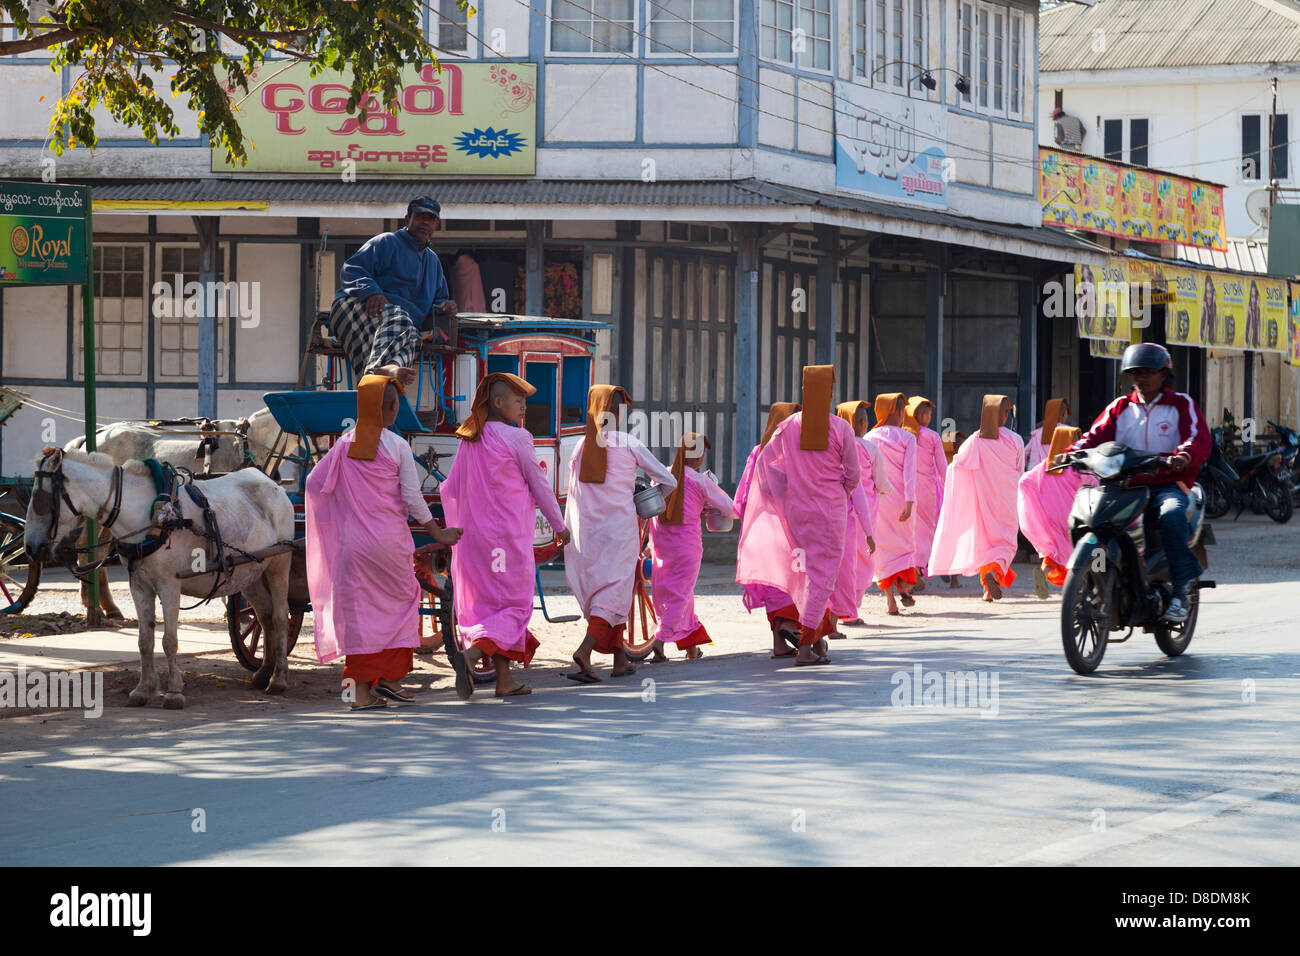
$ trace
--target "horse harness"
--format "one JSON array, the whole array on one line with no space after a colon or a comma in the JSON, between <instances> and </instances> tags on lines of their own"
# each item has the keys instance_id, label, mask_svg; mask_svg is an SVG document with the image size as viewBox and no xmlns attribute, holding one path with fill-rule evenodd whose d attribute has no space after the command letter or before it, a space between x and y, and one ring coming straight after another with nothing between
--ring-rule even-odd
<instances>
[{"instance_id":1,"label":"horse harness","mask_svg":"<svg viewBox=\"0 0 1300 956\"><path fill-rule=\"evenodd\" d=\"M104 557L72 570L79 577L99 570L116 554L126 561L129 575L139 563L169 544L170 535L178 529L187 530L212 542L215 552L209 565L214 575L213 585L208 594L190 608L196 607L212 599L221 587L230 580L236 563L232 551L251 561L261 560L256 555L224 542L216 517L206 496L195 486L193 472L150 458L143 461L151 470L157 494L151 506L152 520L150 525L114 537L113 547ZM32 498L47 494L52 502L49 538L53 541L58 529L60 499L77 517L86 517L68 497L61 465L54 470L38 468ZM110 485L109 498L94 516L102 527L110 529L119 516L122 502L124 469L114 463ZM183 516L179 494L182 487L202 514L202 528L192 519ZM50 478L52 491L46 492L38 486L42 477ZM121 539L146 532L145 538L135 544ZM77 552L89 552L91 548L73 548ZM35 505L38 515L42 507ZM205 563L209 556L205 547Z\"/></svg>"}]
</instances>

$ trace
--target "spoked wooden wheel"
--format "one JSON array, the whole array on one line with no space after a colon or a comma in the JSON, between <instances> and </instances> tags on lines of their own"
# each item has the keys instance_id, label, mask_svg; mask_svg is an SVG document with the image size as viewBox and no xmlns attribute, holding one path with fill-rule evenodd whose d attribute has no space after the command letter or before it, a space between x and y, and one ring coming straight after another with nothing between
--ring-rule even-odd
<instances>
[{"instance_id":1,"label":"spoked wooden wheel","mask_svg":"<svg viewBox=\"0 0 1300 956\"><path fill-rule=\"evenodd\" d=\"M656 628L651 628L650 623L658 624L650 595L651 582L650 577L651 560L645 553L649 527L649 521L641 521L640 550L638 554L633 599L624 640L624 649L628 658L635 661L644 660L652 653ZM638 620L641 628L638 633Z\"/></svg>"},{"instance_id":2,"label":"spoked wooden wheel","mask_svg":"<svg viewBox=\"0 0 1300 956\"><path fill-rule=\"evenodd\" d=\"M415 557L415 572L422 589L434 599L436 616L443 641L443 647L450 665L455 669L455 656L465 650L455 615L453 583L449 572L449 564L436 560L440 553L417 550ZM475 683L483 683L495 680L496 674L492 659L481 657L470 670Z\"/></svg>"},{"instance_id":3,"label":"spoked wooden wheel","mask_svg":"<svg viewBox=\"0 0 1300 956\"><path fill-rule=\"evenodd\" d=\"M24 543L25 521L15 516L5 514L0 516L0 613L18 613L29 605L39 585L41 569L40 563L30 560L26 552Z\"/></svg>"},{"instance_id":4,"label":"spoked wooden wheel","mask_svg":"<svg viewBox=\"0 0 1300 956\"><path fill-rule=\"evenodd\" d=\"M251 605L245 600L242 594L227 596L227 622L233 650L241 665L252 672L258 670L263 663L262 628ZM286 653L292 652L298 639L305 611L290 608Z\"/></svg>"}]
</instances>

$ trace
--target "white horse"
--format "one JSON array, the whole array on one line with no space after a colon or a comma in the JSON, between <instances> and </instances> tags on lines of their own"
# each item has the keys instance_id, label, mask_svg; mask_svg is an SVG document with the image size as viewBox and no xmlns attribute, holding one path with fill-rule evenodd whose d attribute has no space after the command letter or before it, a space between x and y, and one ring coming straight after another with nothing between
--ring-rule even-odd
<instances>
[{"instance_id":1,"label":"white horse","mask_svg":"<svg viewBox=\"0 0 1300 956\"><path fill-rule=\"evenodd\" d=\"M92 517L116 534L118 542L138 544L151 524L155 485L150 468L137 460L118 467L107 455L46 448L38 458L25 535L26 550L36 560L76 563L73 549L87 517ZM164 628L163 647L169 665L164 707L176 709L184 706L182 671L176 663L178 618L182 594L201 598L211 594L218 571L181 579L178 575L211 566L209 540L195 532L204 528L202 510L183 489L178 496L182 517L193 520L195 529L173 529L168 544L136 562L128 578L139 621L140 680L128 699L133 707L150 703L158 691L154 660L156 602L161 602ZM198 483L213 510L223 543L248 553L294 539L294 508L283 490L263 473L252 468ZM287 657L288 595L291 552L236 566L212 596L221 598L241 591L253 608L266 638L264 663L251 680L255 687L279 694L287 689Z\"/></svg>"}]
</instances>

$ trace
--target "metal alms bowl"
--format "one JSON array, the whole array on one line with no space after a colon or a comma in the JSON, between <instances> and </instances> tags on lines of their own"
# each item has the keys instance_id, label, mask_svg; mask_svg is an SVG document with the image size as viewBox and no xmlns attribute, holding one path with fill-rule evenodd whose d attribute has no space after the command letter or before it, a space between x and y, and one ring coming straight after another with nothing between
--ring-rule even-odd
<instances>
[{"instance_id":1,"label":"metal alms bowl","mask_svg":"<svg viewBox=\"0 0 1300 956\"><path fill-rule=\"evenodd\" d=\"M704 511L705 526L709 532L720 533L727 533L733 529L735 520L731 515L727 515L715 509L707 508Z\"/></svg>"},{"instance_id":2,"label":"metal alms bowl","mask_svg":"<svg viewBox=\"0 0 1300 956\"><path fill-rule=\"evenodd\" d=\"M662 491L659 486L638 481L635 486L633 498L638 518L648 519L662 514L666 508L666 504Z\"/></svg>"}]
</instances>

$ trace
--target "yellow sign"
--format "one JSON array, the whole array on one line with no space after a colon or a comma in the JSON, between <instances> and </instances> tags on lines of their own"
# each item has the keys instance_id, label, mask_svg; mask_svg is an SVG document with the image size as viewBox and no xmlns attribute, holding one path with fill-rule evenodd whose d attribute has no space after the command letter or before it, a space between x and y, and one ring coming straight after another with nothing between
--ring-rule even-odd
<instances>
[{"instance_id":1,"label":"yellow sign","mask_svg":"<svg viewBox=\"0 0 1300 956\"><path fill-rule=\"evenodd\" d=\"M1176 301L1166 309L1166 337L1169 344L1195 346L1202 344L1201 331L1201 310L1202 278L1205 274L1191 269L1169 268L1166 273Z\"/></svg>"},{"instance_id":2,"label":"yellow sign","mask_svg":"<svg viewBox=\"0 0 1300 956\"><path fill-rule=\"evenodd\" d=\"M365 99L366 115L347 111L351 78L348 74L326 73L312 78L308 64L268 65L251 74L248 95L241 90L227 91L249 144L247 166L227 164L222 149L212 151L212 171L322 173L349 176L356 173L449 174L529 176L535 174L537 126L537 64L504 62L474 63L410 66L404 69L398 102L392 111L382 111L375 93Z\"/></svg>"},{"instance_id":3,"label":"yellow sign","mask_svg":"<svg viewBox=\"0 0 1300 956\"><path fill-rule=\"evenodd\" d=\"M1300 283L1289 283L1290 298L1288 311L1289 319L1289 335L1288 362L1294 366L1300 366Z\"/></svg>"},{"instance_id":4,"label":"yellow sign","mask_svg":"<svg viewBox=\"0 0 1300 956\"><path fill-rule=\"evenodd\" d=\"M1075 264L1075 306L1077 333L1080 338L1119 340L1127 343L1131 334L1129 288L1125 264L1121 259L1111 259L1106 265L1094 270L1090 266Z\"/></svg>"},{"instance_id":5,"label":"yellow sign","mask_svg":"<svg viewBox=\"0 0 1300 956\"><path fill-rule=\"evenodd\" d=\"M1222 186L1157 172L1054 149L1039 148L1039 192L1043 224L1129 238L1179 242L1217 250L1226 249Z\"/></svg>"}]
</instances>

